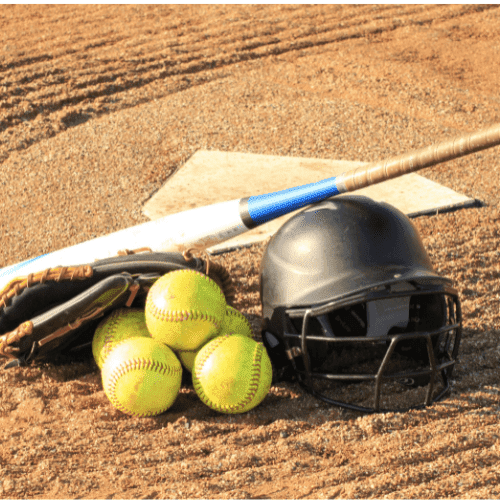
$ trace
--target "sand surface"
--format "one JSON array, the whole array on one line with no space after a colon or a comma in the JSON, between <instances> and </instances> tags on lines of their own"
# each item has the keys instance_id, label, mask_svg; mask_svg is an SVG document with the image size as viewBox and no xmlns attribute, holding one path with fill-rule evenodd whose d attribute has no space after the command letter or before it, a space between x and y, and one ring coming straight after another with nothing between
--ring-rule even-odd
<instances>
[{"instance_id":1,"label":"sand surface","mask_svg":"<svg viewBox=\"0 0 500 500\"><path fill-rule=\"evenodd\" d=\"M0 8L0 230L0 267L147 220L140 209L174 171L199 149L357 161L378 160L483 128L500 121L500 11L496 5L314 6L119 6L5 5ZM461 297L464 319L463 339L452 391L447 399L424 410L364 416L320 403L292 383L276 384L261 405L245 415L227 416L209 410L186 384L171 410L155 418L133 419L112 408L103 391L99 371L93 361L66 366L37 365L0 372L0 497L26 498L500 498L499 394L499 221L500 163L498 147L426 170L422 175L482 202L484 206L415 220L437 272L452 279ZM252 322L257 338L259 319L258 272L263 244L215 257L232 271L237 286L236 305Z\"/></svg>"}]
</instances>

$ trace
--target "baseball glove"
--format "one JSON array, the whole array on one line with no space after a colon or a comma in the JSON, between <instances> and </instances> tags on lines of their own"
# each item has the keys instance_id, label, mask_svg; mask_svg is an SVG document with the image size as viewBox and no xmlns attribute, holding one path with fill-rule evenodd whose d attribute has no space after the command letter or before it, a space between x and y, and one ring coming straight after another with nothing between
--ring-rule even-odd
<instances>
[{"instance_id":1,"label":"baseball glove","mask_svg":"<svg viewBox=\"0 0 500 500\"><path fill-rule=\"evenodd\" d=\"M0 355L12 359L5 367L24 366L36 359L43 362L78 358L85 348L91 346L94 330L104 315L119 307L144 307L147 291L159 277L171 271L186 268L196 270L208 275L220 286L226 297L228 304L232 304L234 297L234 287L229 273L222 265L210 261L207 254L205 258L195 257L188 251L181 253L151 252L148 248L131 252L126 250L116 257L98 260L90 264L68 267L51 268L28 276L13 279L0 293ZM138 253L148 249L150 253Z\"/></svg>"}]
</instances>

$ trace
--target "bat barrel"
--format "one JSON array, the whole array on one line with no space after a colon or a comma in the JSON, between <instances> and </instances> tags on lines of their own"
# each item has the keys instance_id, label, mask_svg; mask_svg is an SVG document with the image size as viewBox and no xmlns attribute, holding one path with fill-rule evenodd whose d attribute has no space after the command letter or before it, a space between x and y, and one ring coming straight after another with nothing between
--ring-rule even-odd
<instances>
[{"instance_id":1,"label":"bat barrel","mask_svg":"<svg viewBox=\"0 0 500 500\"><path fill-rule=\"evenodd\" d=\"M486 149L500 144L500 123L481 131L450 140L439 144L427 147L386 160L372 163L366 166L356 168L352 171L343 174L339 182L343 183L348 192L363 188L372 185L444 162Z\"/></svg>"},{"instance_id":2,"label":"bat barrel","mask_svg":"<svg viewBox=\"0 0 500 500\"><path fill-rule=\"evenodd\" d=\"M335 195L355 190L491 147L500 144L500 123L482 131L380 162L373 163L338 176L272 193L248 197L196 208L144 223L43 255L0 269L0 290L16 276L29 274L53 267L78 265L116 255L118 251L127 248L149 247L154 251L178 251L194 247L201 250L235 237L250 229L282 215Z\"/></svg>"}]
</instances>

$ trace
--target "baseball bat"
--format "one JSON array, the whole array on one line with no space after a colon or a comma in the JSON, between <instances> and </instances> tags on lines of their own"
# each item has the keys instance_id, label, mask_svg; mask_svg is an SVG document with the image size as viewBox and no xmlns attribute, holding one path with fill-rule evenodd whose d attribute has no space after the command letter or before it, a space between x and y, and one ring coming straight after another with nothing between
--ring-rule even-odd
<instances>
[{"instance_id":1,"label":"baseball bat","mask_svg":"<svg viewBox=\"0 0 500 500\"><path fill-rule=\"evenodd\" d=\"M147 247L155 251L181 251L188 248L204 249L232 238L273 219L311 204L339 194L353 191L495 146L500 144L500 123L483 130L382 161L372 163L321 181L271 193L227 201L174 214L84 242L0 269L0 291L12 278L56 267L78 265L117 255L118 251L130 248Z\"/></svg>"}]
</instances>

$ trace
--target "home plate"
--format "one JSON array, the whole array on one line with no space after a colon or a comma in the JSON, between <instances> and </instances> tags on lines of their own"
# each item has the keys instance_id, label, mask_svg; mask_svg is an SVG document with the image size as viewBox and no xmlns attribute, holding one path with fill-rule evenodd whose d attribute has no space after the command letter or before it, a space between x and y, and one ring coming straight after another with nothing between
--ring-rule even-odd
<instances>
[{"instance_id":1,"label":"home plate","mask_svg":"<svg viewBox=\"0 0 500 500\"><path fill-rule=\"evenodd\" d=\"M336 176L368 163L334 160L326 160L311 158L288 157L241 153L200 150L193 155L164 185L143 207L143 213L152 220L175 213L224 201L273 192L319 181L323 179ZM477 201L414 173L410 173L354 192L349 194L365 195L377 201L384 201L396 207L410 217L433 214L464 207L477 206ZM262 225L248 232L209 249L209 253L219 253L265 240L277 231L285 221L297 212L293 212Z\"/></svg>"}]
</instances>

